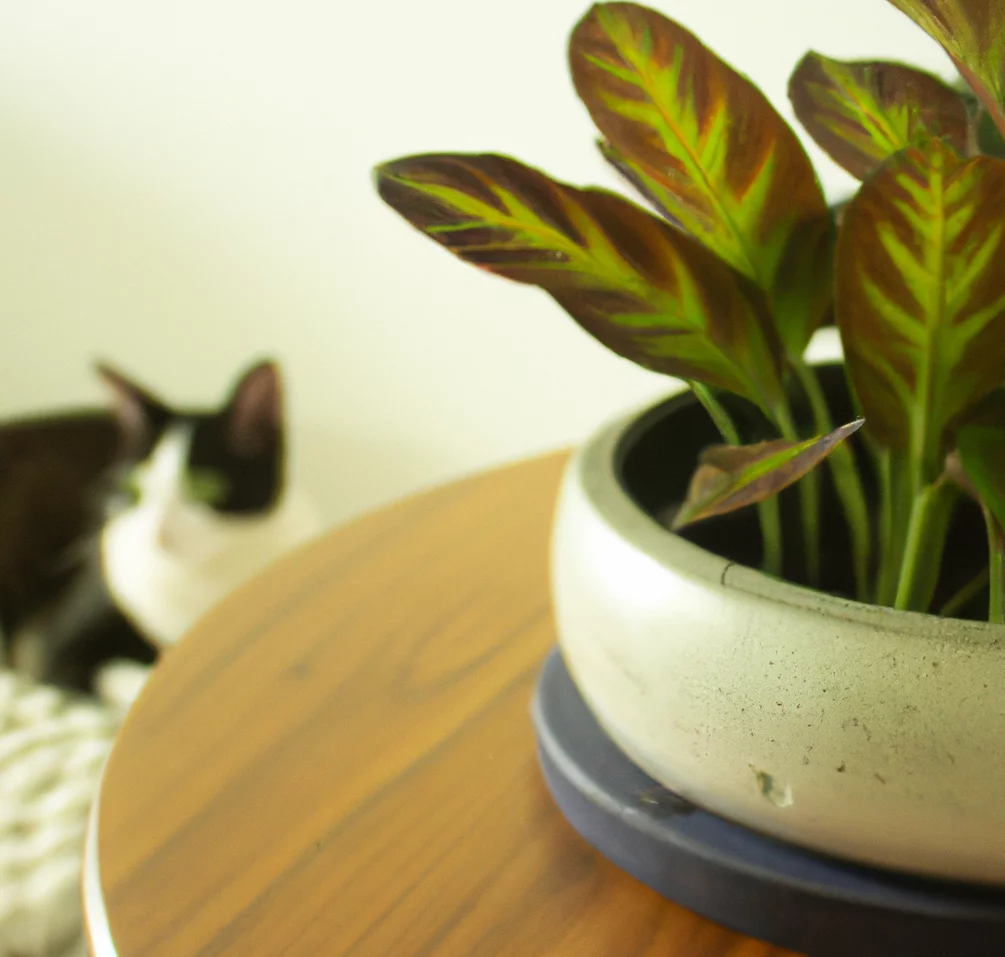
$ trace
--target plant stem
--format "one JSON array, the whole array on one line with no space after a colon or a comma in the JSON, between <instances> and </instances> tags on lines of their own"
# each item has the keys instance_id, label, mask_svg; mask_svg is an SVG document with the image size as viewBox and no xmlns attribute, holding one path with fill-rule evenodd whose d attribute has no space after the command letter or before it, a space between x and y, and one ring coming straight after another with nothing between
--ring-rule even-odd
<instances>
[{"instance_id":1,"label":"plant stem","mask_svg":"<svg viewBox=\"0 0 1005 957\"><path fill-rule=\"evenodd\" d=\"M763 545L762 568L766 573L779 577L782 573L783 561L783 552L780 514L777 499L773 498L757 504ZM729 413L708 387L702 383L690 381L689 384L697 399L709 414L725 442L731 445L741 445L738 431Z\"/></svg>"},{"instance_id":2,"label":"plant stem","mask_svg":"<svg viewBox=\"0 0 1005 957\"><path fill-rule=\"evenodd\" d=\"M910 472L903 458L883 449L875 452L880 487L881 501L880 567L875 598L876 604L893 606L897 590L898 577L904 552L912 498L910 482Z\"/></svg>"},{"instance_id":3,"label":"plant stem","mask_svg":"<svg viewBox=\"0 0 1005 957\"><path fill-rule=\"evenodd\" d=\"M938 611L938 615L944 617L954 617L974 599L989 582L989 568L985 567L975 576L956 591L942 606Z\"/></svg>"},{"instance_id":4,"label":"plant stem","mask_svg":"<svg viewBox=\"0 0 1005 957\"><path fill-rule=\"evenodd\" d=\"M913 499L894 605L899 610L927 611L940 569L944 538L947 530L954 493L946 484L938 483L922 487Z\"/></svg>"},{"instance_id":5,"label":"plant stem","mask_svg":"<svg viewBox=\"0 0 1005 957\"><path fill-rule=\"evenodd\" d=\"M913 502L895 598L895 608L903 610L911 609L916 600L912 590L924 538L925 526L928 520L932 499L931 487L927 487L916 496Z\"/></svg>"},{"instance_id":6,"label":"plant stem","mask_svg":"<svg viewBox=\"0 0 1005 957\"><path fill-rule=\"evenodd\" d=\"M762 568L766 573L781 578L783 563L783 549L779 501L776 495L759 503L758 507L763 546L762 563Z\"/></svg>"},{"instance_id":7,"label":"plant stem","mask_svg":"<svg viewBox=\"0 0 1005 957\"><path fill-rule=\"evenodd\" d=\"M879 571L874 599L877 605L891 605L895 594L892 556L895 552L893 546L893 482L891 456L887 450L881 450L875 456L880 496L880 510L879 533L880 557Z\"/></svg>"},{"instance_id":8,"label":"plant stem","mask_svg":"<svg viewBox=\"0 0 1005 957\"><path fill-rule=\"evenodd\" d=\"M872 541L869 512L864 491L853 453L846 443L841 443L829 456L828 461L848 525L851 541L854 576L856 584L856 597L861 601L869 600L869 576ZM822 434L830 433L834 427L824 393L814 370L800 360L794 364L795 372L808 398L814 419L815 429Z\"/></svg>"},{"instance_id":9,"label":"plant stem","mask_svg":"<svg viewBox=\"0 0 1005 957\"><path fill-rule=\"evenodd\" d=\"M800 496L801 520L805 554L807 582L812 588L820 584L820 540L819 527L820 497L819 474L811 470L797 484ZM797 443L800 438L788 406L783 404L774 410L776 422L784 438Z\"/></svg>"},{"instance_id":10,"label":"plant stem","mask_svg":"<svg viewBox=\"0 0 1005 957\"><path fill-rule=\"evenodd\" d=\"M1003 601L1003 550L1001 538L1001 533L996 520L989 511L985 510L985 517L987 529L989 554L988 559L989 563L988 567L990 586L989 613L988 617L990 622L1000 624L1005 623L1005 601Z\"/></svg>"},{"instance_id":11,"label":"plant stem","mask_svg":"<svg viewBox=\"0 0 1005 957\"><path fill-rule=\"evenodd\" d=\"M1001 624L1005 623L1005 614L1003 614L1003 585L1002 581L1003 567L1003 560L1001 552L996 552L989 558L990 570L990 585L989 622Z\"/></svg>"},{"instance_id":12,"label":"plant stem","mask_svg":"<svg viewBox=\"0 0 1005 957\"><path fill-rule=\"evenodd\" d=\"M741 444L736 426L728 412L715 396L710 388L702 383L691 380L689 384L696 398L709 414L725 442L731 445L737 445Z\"/></svg>"}]
</instances>

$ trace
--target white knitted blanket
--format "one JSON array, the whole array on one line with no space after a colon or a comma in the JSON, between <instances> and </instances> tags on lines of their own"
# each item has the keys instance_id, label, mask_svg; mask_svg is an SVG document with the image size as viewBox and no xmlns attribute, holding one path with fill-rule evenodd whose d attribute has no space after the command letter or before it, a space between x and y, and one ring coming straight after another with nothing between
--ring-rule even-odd
<instances>
[{"instance_id":1,"label":"white knitted blanket","mask_svg":"<svg viewBox=\"0 0 1005 957\"><path fill-rule=\"evenodd\" d=\"M87 957L82 931L81 888L82 853L89 811L105 759L131 700L86 700L34 682L20 674L0 667L0 957Z\"/></svg>"}]
</instances>

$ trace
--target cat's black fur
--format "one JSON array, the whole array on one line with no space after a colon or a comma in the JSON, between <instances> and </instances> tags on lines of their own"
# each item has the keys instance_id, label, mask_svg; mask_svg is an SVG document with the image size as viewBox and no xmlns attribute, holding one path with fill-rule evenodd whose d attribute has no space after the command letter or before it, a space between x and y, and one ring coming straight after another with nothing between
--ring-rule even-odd
<instances>
[{"instance_id":1,"label":"cat's black fur","mask_svg":"<svg viewBox=\"0 0 1005 957\"><path fill-rule=\"evenodd\" d=\"M226 493L214 506L217 511L234 514L259 514L274 508L283 490L285 450L281 400L274 366L261 364L249 371L226 407L219 413L189 417L193 430L188 467L194 470L210 469L227 477Z\"/></svg>"},{"instance_id":2,"label":"cat's black fur","mask_svg":"<svg viewBox=\"0 0 1005 957\"><path fill-rule=\"evenodd\" d=\"M170 426L185 425L193 428L188 466L193 471L210 470L226 477L226 491L223 498L212 506L219 512L235 514L256 514L268 511L276 504L283 490L285 449L280 384L277 367L272 362L262 362L249 369L242 377L225 405L214 411L172 409L155 396L105 365L99 366L99 371L113 390L116 414L127 451L120 466L146 459Z\"/></svg>"},{"instance_id":3,"label":"cat's black fur","mask_svg":"<svg viewBox=\"0 0 1005 957\"><path fill-rule=\"evenodd\" d=\"M50 416L0 426L0 641L10 657L12 636L42 615L44 639L40 677L56 685L90 692L98 667L117 657L152 663L158 651L120 614L105 585L99 547L101 531L109 509L116 500L118 477L148 456L170 425L183 423L193 428L188 467L213 470L226 477L226 494L211 506L218 511L248 515L269 511L282 493L284 457L281 386L276 365L265 361L251 368L241 379L227 403L217 411L177 411L109 366L98 367L113 396L113 410Z\"/></svg>"},{"instance_id":4,"label":"cat's black fur","mask_svg":"<svg viewBox=\"0 0 1005 957\"><path fill-rule=\"evenodd\" d=\"M0 631L8 637L55 597L79 569L82 558L79 547L87 532L96 530L102 521L101 482L121 453L121 436L113 418L106 413L96 412L25 420L0 427Z\"/></svg>"}]
</instances>

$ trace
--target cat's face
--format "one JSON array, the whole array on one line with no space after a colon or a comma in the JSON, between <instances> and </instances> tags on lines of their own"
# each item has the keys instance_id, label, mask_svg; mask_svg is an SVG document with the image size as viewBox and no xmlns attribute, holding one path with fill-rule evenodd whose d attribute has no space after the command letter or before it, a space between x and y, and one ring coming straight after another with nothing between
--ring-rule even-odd
<instances>
[{"instance_id":1,"label":"cat's face","mask_svg":"<svg viewBox=\"0 0 1005 957\"><path fill-rule=\"evenodd\" d=\"M175 524L217 517L249 518L266 514L276 506L283 492L284 444L282 389L277 365L264 361L245 372L221 409L200 411L174 409L145 389L106 365L99 366L99 372L113 392L113 411L123 438L123 460L117 479L119 493L112 508L158 511Z\"/></svg>"}]
</instances>

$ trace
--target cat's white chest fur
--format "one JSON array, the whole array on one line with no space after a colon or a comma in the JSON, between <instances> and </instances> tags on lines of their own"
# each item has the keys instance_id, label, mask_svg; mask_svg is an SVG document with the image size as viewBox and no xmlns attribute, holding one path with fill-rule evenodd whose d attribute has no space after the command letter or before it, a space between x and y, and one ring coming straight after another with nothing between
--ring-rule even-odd
<instances>
[{"instance_id":1,"label":"cat's white chest fur","mask_svg":"<svg viewBox=\"0 0 1005 957\"><path fill-rule=\"evenodd\" d=\"M138 475L139 503L108 520L102 535L102 558L107 588L122 611L147 638L162 647L176 643L204 614L252 576L320 530L315 510L288 492L277 506L263 515L239 516L216 513L208 506L186 500L181 489L189 441L188 430L181 428L168 431Z\"/></svg>"}]
</instances>

